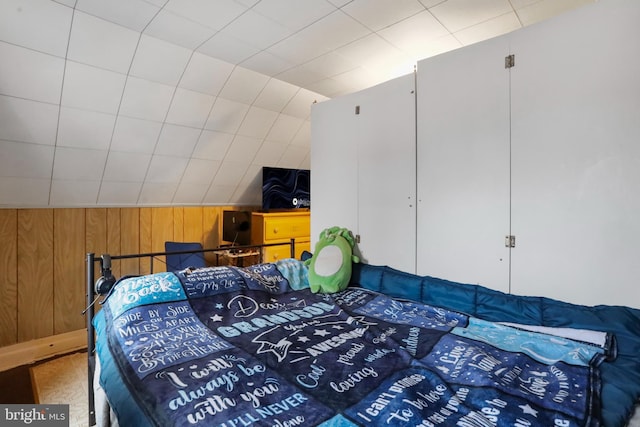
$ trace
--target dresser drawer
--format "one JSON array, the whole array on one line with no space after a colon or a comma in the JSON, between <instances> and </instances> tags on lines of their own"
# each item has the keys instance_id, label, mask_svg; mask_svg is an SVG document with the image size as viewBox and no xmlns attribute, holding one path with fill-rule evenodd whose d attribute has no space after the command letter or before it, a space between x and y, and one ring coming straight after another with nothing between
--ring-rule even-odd
<instances>
[{"instance_id":1,"label":"dresser drawer","mask_svg":"<svg viewBox=\"0 0 640 427\"><path fill-rule=\"evenodd\" d=\"M264 239L265 243L281 240L288 240L292 238L309 237L310 224L310 220L309 216L299 216L297 217L281 217L265 218L264 227Z\"/></svg>"},{"instance_id":2,"label":"dresser drawer","mask_svg":"<svg viewBox=\"0 0 640 427\"><path fill-rule=\"evenodd\" d=\"M291 256L290 245L283 245L281 246L277 246L267 247L263 249L263 262L274 262L283 259L290 258ZM306 240L304 241L295 241L295 258L300 259L302 254L305 250L310 252L310 241Z\"/></svg>"}]
</instances>

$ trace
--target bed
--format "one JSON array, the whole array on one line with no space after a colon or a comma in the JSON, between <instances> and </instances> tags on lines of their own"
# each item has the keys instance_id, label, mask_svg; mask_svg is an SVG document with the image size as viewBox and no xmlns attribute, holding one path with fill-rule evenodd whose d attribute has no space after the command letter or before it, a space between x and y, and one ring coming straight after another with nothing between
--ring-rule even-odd
<instances>
[{"instance_id":1,"label":"bed","mask_svg":"<svg viewBox=\"0 0 640 427\"><path fill-rule=\"evenodd\" d=\"M511 426L623 426L630 422L640 391L640 311L625 307L584 307L539 297L522 297L498 293L487 288L408 274L387 267L355 264L349 288L336 294L315 294L309 291L306 267L301 261L291 259L245 267L214 267L125 278L114 285L95 319L98 395L105 393L111 416L101 411L98 421L111 423L116 418L121 426L350 426L459 426L466 427Z\"/></svg>"}]
</instances>

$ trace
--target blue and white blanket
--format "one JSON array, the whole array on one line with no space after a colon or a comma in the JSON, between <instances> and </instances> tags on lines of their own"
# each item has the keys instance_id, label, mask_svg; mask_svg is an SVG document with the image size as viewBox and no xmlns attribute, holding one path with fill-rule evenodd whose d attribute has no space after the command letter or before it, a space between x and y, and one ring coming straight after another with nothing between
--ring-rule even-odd
<instances>
[{"instance_id":1,"label":"blue and white blanket","mask_svg":"<svg viewBox=\"0 0 640 427\"><path fill-rule=\"evenodd\" d=\"M482 320L438 307L396 299L360 288L350 288L338 294L320 295L299 288L299 274L270 263L243 268L215 267L190 272L162 273L123 280L115 286L94 323L98 334L98 353L102 367L100 381L122 425L190 426L199 425L229 427L248 426L450 426L473 427L508 426L599 426L599 365L606 353L601 346Z\"/></svg>"}]
</instances>

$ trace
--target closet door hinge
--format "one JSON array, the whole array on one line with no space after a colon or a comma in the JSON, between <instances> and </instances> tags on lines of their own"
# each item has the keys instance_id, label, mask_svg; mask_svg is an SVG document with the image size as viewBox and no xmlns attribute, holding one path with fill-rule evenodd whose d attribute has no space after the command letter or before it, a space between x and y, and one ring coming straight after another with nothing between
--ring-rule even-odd
<instances>
[{"instance_id":1,"label":"closet door hinge","mask_svg":"<svg viewBox=\"0 0 640 427\"><path fill-rule=\"evenodd\" d=\"M510 248L515 248L515 241L516 237L513 235L506 235L505 238L505 247Z\"/></svg>"},{"instance_id":2,"label":"closet door hinge","mask_svg":"<svg viewBox=\"0 0 640 427\"><path fill-rule=\"evenodd\" d=\"M505 68L508 69L509 69L515 66L515 56L516 55L512 54L505 57Z\"/></svg>"}]
</instances>

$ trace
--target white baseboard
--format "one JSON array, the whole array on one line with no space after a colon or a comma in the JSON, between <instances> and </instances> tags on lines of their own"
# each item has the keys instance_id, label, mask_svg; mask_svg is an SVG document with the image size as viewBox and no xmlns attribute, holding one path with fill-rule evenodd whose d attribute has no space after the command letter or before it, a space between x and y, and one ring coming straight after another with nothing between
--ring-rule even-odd
<instances>
[{"instance_id":1,"label":"white baseboard","mask_svg":"<svg viewBox=\"0 0 640 427\"><path fill-rule=\"evenodd\" d=\"M31 364L41 360L71 352L86 349L87 345L87 329L81 329L74 331L43 338L37 339L0 348L0 371L4 371L18 366Z\"/></svg>"}]
</instances>

